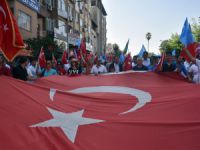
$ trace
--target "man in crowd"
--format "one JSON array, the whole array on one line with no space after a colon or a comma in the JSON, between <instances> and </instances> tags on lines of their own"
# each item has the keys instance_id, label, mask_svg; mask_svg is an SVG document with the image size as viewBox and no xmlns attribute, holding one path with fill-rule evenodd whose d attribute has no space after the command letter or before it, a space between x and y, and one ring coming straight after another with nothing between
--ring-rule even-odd
<instances>
[{"instance_id":1,"label":"man in crowd","mask_svg":"<svg viewBox=\"0 0 200 150\"><path fill-rule=\"evenodd\" d=\"M64 70L63 65L61 61L58 61L57 64L56 70L59 75L65 75L66 73L65 68Z\"/></svg>"},{"instance_id":2,"label":"man in crowd","mask_svg":"<svg viewBox=\"0 0 200 150\"><path fill-rule=\"evenodd\" d=\"M192 83L197 83L198 81L198 66L194 63L192 61L192 63L189 68L188 71L188 77L189 81L194 82Z\"/></svg>"},{"instance_id":3,"label":"man in crowd","mask_svg":"<svg viewBox=\"0 0 200 150\"><path fill-rule=\"evenodd\" d=\"M132 67L133 69L137 64L137 60L138 56L133 56Z\"/></svg>"},{"instance_id":4,"label":"man in crowd","mask_svg":"<svg viewBox=\"0 0 200 150\"><path fill-rule=\"evenodd\" d=\"M97 61L97 64L93 65L93 66L91 70L91 74L95 74L96 75L100 74L107 73L107 70L105 66L101 64L101 60L99 58Z\"/></svg>"},{"instance_id":5,"label":"man in crowd","mask_svg":"<svg viewBox=\"0 0 200 150\"><path fill-rule=\"evenodd\" d=\"M175 72L179 72L184 78L187 78L188 77L188 73L185 67L182 57L179 56L177 60L177 62Z\"/></svg>"},{"instance_id":6,"label":"man in crowd","mask_svg":"<svg viewBox=\"0 0 200 150\"><path fill-rule=\"evenodd\" d=\"M25 57L21 57L19 61L19 63L17 67L13 68L13 72L12 73L14 78L19 79L24 81L31 80L29 81L34 80L33 78L28 75L26 67L27 67L28 63L28 59Z\"/></svg>"},{"instance_id":7,"label":"man in crowd","mask_svg":"<svg viewBox=\"0 0 200 150\"><path fill-rule=\"evenodd\" d=\"M28 74L31 78L35 78L36 79L37 78L40 73L41 75L41 70L38 64L37 63L37 59L35 58L31 58L30 60L30 64L27 68L27 72Z\"/></svg>"},{"instance_id":8,"label":"man in crowd","mask_svg":"<svg viewBox=\"0 0 200 150\"><path fill-rule=\"evenodd\" d=\"M46 77L54 75L58 75L57 74L56 70L52 68L52 61L51 60L47 60L46 63L46 68L42 69L42 76Z\"/></svg>"},{"instance_id":9,"label":"man in crowd","mask_svg":"<svg viewBox=\"0 0 200 150\"><path fill-rule=\"evenodd\" d=\"M78 60L74 58L72 59L71 59L70 63L71 61L71 65L69 66L71 66L68 70L68 75L71 76L71 77L80 75L82 72L81 68L78 63Z\"/></svg>"},{"instance_id":10,"label":"man in crowd","mask_svg":"<svg viewBox=\"0 0 200 150\"><path fill-rule=\"evenodd\" d=\"M0 56L0 75L11 76L11 71L9 67L7 66L6 66L4 57L2 56Z\"/></svg>"},{"instance_id":11,"label":"man in crowd","mask_svg":"<svg viewBox=\"0 0 200 150\"><path fill-rule=\"evenodd\" d=\"M191 59L192 63L191 67L189 68L189 72L191 76L192 74L192 79L191 79L194 83L199 84L200 84L200 54L197 54L196 58L192 56L190 52L186 49L184 49L189 58Z\"/></svg>"},{"instance_id":12,"label":"man in crowd","mask_svg":"<svg viewBox=\"0 0 200 150\"><path fill-rule=\"evenodd\" d=\"M148 68L147 67L143 65L143 58L139 57L137 59L137 65L132 69L135 71L148 71Z\"/></svg>"},{"instance_id":13,"label":"man in crowd","mask_svg":"<svg viewBox=\"0 0 200 150\"><path fill-rule=\"evenodd\" d=\"M150 67L151 63L148 52L145 51L143 54L143 65L147 67L148 69Z\"/></svg>"},{"instance_id":14,"label":"man in crowd","mask_svg":"<svg viewBox=\"0 0 200 150\"><path fill-rule=\"evenodd\" d=\"M171 55L171 53L168 53L165 60L163 64L163 70L161 71L166 72L174 72L176 68L176 66L173 62L173 58L174 59Z\"/></svg>"}]
</instances>

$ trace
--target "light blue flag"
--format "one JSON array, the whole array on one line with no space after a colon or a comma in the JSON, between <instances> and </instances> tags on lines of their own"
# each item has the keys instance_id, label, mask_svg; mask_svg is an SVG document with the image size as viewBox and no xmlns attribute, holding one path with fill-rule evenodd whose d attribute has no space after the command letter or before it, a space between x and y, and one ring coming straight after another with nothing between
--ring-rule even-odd
<instances>
[{"instance_id":1,"label":"light blue flag","mask_svg":"<svg viewBox=\"0 0 200 150\"><path fill-rule=\"evenodd\" d=\"M176 56L176 51L175 48L172 52L172 56Z\"/></svg>"},{"instance_id":2,"label":"light blue flag","mask_svg":"<svg viewBox=\"0 0 200 150\"><path fill-rule=\"evenodd\" d=\"M121 53L119 58L120 64L123 64L125 60L125 57L123 53Z\"/></svg>"},{"instance_id":3,"label":"light blue flag","mask_svg":"<svg viewBox=\"0 0 200 150\"><path fill-rule=\"evenodd\" d=\"M143 57L144 52L146 52L146 49L144 45L142 45L142 47L138 55L138 57Z\"/></svg>"},{"instance_id":4,"label":"light blue flag","mask_svg":"<svg viewBox=\"0 0 200 150\"><path fill-rule=\"evenodd\" d=\"M189 23L187 18L186 18L182 31L180 38L180 42L186 46L195 42L194 36L193 36L190 24Z\"/></svg>"}]
</instances>

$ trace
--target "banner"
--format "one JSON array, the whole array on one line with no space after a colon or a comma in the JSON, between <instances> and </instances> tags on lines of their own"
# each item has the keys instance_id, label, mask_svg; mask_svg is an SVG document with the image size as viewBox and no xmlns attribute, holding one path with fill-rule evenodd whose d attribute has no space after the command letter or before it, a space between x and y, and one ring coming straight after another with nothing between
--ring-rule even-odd
<instances>
[{"instance_id":1,"label":"banner","mask_svg":"<svg viewBox=\"0 0 200 150\"><path fill-rule=\"evenodd\" d=\"M126 74L95 76L84 76L72 78L63 76L54 76L40 79L34 83L30 84L10 78L0 77L1 87L0 100L0 117L1 121L0 128L0 146L5 150L72 150L134 150L196 150L200 149L199 138L200 140L200 93L199 95L200 86L189 83L166 76L153 73L126 73Z\"/></svg>"}]
</instances>

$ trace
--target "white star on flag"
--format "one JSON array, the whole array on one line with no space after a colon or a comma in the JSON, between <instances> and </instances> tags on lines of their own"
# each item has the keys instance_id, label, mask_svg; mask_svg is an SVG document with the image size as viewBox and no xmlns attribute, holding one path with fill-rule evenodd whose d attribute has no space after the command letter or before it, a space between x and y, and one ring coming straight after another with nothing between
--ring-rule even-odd
<instances>
[{"instance_id":1,"label":"white star on flag","mask_svg":"<svg viewBox=\"0 0 200 150\"><path fill-rule=\"evenodd\" d=\"M61 128L64 133L69 139L74 144L78 129L78 127L81 125L85 125L94 124L102 122L104 122L104 120L100 120L88 118L84 118L83 116L84 110L83 110L76 112L70 113L66 113L58 111L48 108L47 108L49 112L50 112L53 117L53 119L42 122L31 126L32 127L57 127Z\"/></svg>"}]
</instances>

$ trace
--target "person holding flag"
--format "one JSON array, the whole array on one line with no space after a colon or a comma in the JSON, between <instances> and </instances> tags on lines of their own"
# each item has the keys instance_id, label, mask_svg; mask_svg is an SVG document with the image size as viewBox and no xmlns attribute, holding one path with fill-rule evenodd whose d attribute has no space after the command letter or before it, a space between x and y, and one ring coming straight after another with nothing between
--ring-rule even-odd
<instances>
[{"instance_id":1,"label":"person holding flag","mask_svg":"<svg viewBox=\"0 0 200 150\"><path fill-rule=\"evenodd\" d=\"M197 66L197 70L196 70L193 78L193 82L197 84L200 84L200 60L197 56L197 58L193 57L191 53L188 51L190 50L184 49L184 51L193 63ZM189 71L190 73L190 68Z\"/></svg>"}]
</instances>

